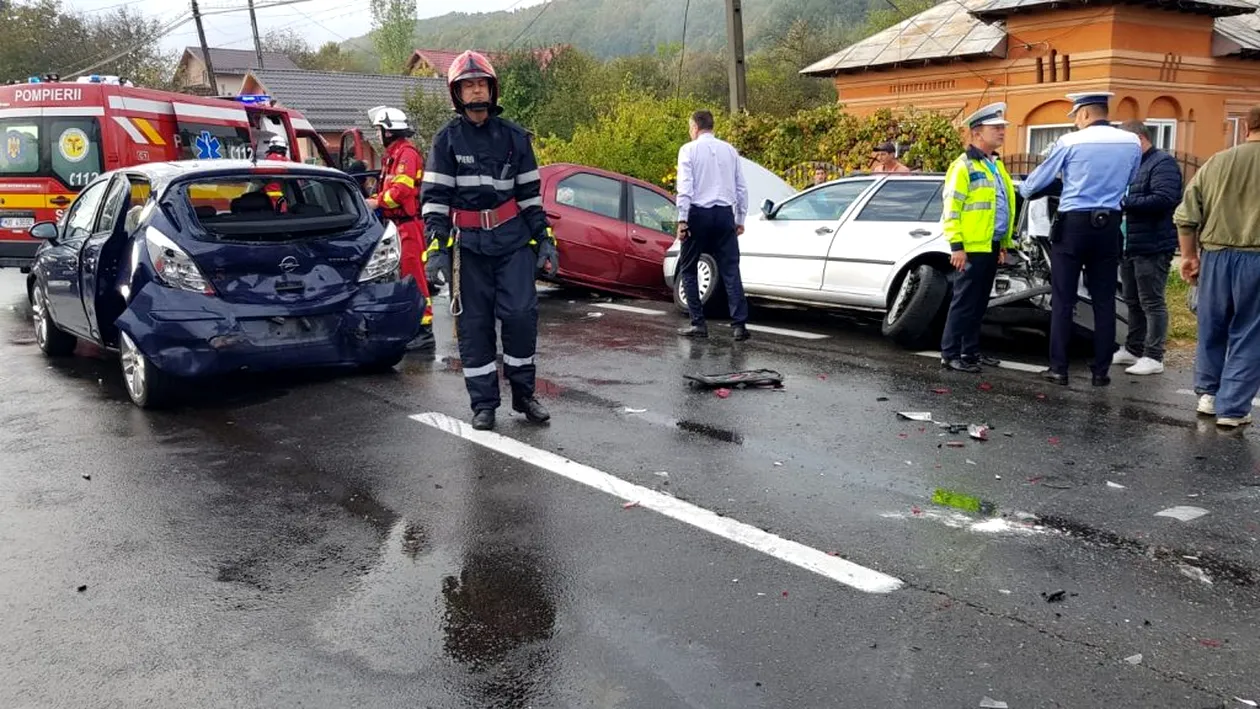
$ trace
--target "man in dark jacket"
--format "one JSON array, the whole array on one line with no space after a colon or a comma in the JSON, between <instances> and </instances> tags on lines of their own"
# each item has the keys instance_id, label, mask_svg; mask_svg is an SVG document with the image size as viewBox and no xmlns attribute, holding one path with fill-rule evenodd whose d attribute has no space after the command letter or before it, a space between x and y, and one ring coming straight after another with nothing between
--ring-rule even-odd
<instances>
[{"instance_id":1,"label":"man in dark jacket","mask_svg":"<svg viewBox=\"0 0 1260 709\"><path fill-rule=\"evenodd\" d=\"M1182 175L1176 160L1169 154L1154 147L1150 128L1139 121L1127 121L1120 128L1138 135L1143 152L1139 169L1129 188L1124 203L1126 231L1121 277L1124 298L1129 312L1127 341L1113 356L1113 365L1128 365L1126 372L1132 375L1152 375L1164 372L1163 358L1168 326L1165 292L1170 265L1178 243L1172 216L1182 197Z\"/></svg>"}]
</instances>

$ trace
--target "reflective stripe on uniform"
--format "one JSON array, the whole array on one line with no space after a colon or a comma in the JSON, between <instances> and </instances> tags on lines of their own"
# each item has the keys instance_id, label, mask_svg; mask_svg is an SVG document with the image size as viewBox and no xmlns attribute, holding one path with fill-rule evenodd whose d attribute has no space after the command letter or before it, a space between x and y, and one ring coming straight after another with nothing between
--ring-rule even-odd
<instances>
[{"instance_id":1,"label":"reflective stripe on uniform","mask_svg":"<svg viewBox=\"0 0 1260 709\"><path fill-rule=\"evenodd\" d=\"M535 197L524 200L518 200L518 205L521 210L533 207L542 207L543 203L542 197Z\"/></svg>"},{"instance_id":2,"label":"reflective stripe on uniform","mask_svg":"<svg viewBox=\"0 0 1260 709\"><path fill-rule=\"evenodd\" d=\"M422 208L422 215L427 214L433 214L450 215L450 207L447 205L440 204L429 202L431 203L425 203Z\"/></svg>"},{"instance_id":3,"label":"reflective stripe on uniform","mask_svg":"<svg viewBox=\"0 0 1260 709\"><path fill-rule=\"evenodd\" d=\"M963 208L963 212L982 210L987 210L994 209L994 202L972 202L974 203L966 204Z\"/></svg>"},{"instance_id":4,"label":"reflective stripe on uniform","mask_svg":"<svg viewBox=\"0 0 1260 709\"><path fill-rule=\"evenodd\" d=\"M950 211L947 216L947 219L952 220L957 220L961 218L961 213L958 211Z\"/></svg>"},{"instance_id":5,"label":"reflective stripe on uniform","mask_svg":"<svg viewBox=\"0 0 1260 709\"><path fill-rule=\"evenodd\" d=\"M503 359L505 366L522 367L534 364L535 358L533 355L525 358L519 358L504 354Z\"/></svg>"},{"instance_id":6,"label":"reflective stripe on uniform","mask_svg":"<svg viewBox=\"0 0 1260 709\"><path fill-rule=\"evenodd\" d=\"M387 208L394 209L398 208L399 204L393 199L392 192L386 191L382 197L382 202Z\"/></svg>"},{"instance_id":7,"label":"reflective stripe on uniform","mask_svg":"<svg viewBox=\"0 0 1260 709\"><path fill-rule=\"evenodd\" d=\"M951 201L965 202L968 198L968 195L965 193L957 191L953 191L951 197Z\"/></svg>"},{"instance_id":8,"label":"reflective stripe on uniform","mask_svg":"<svg viewBox=\"0 0 1260 709\"><path fill-rule=\"evenodd\" d=\"M422 181L426 183L441 185L449 187L456 187L456 181L454 177L440 173L429 171L425 171Z\"/></svg>"},{"instance_id":9,"label":"reflective stripe on uniform","mask_svg":"<svg viewBox=\"0 0 1260 709\"><path fill-rule=\"evenodd\" d=\"M455 178L455 185L461 187L491 186L497 190L504 191L511 190L515 185L515 180L498 180L486 175L477 175L475 176L459 176Z\"/></svg>"},{"instance_id":10,"label":"reflective stripe on uniform","mask_svg":"<svg viewBox=\"0 0 1260 709\"><path fill-rule=\"evenodd\" d=\"M413 188L415 187L415 181L411 176L404 174L396 174L391 177L392 182L404 185Z\"/></svg>"},{"instance_id":11,"label":"reflective stripe on uniform","mask_svg":"<svg viewBox=\"0 0 1260 709\"><path fill-rule=\"evenodd\" d=\"M540 179L540 172L537 170L533 170L528 172L517 175L515 181L517 185L522 185L541 180Z\"/></svg>"},{"instance_id":12,"label":"reflective stripe on uniform","mask_svg":"<svg viewBox=\"0 0 1260 709\"><path fill-rule=\"evenodd\" d=\"M497 365L493 362L479 367L464 368L463 373L465 378L472 378L495 374L497 370Z\"/></svg>"}]
</instances>

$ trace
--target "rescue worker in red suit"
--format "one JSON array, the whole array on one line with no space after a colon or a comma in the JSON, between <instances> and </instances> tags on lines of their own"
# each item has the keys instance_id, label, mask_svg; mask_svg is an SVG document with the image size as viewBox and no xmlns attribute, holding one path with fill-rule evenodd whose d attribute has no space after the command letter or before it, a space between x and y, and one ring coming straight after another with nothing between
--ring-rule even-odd
<instances>
[{"instance_id":1,"label":"rescue worker in red suit","mask_svg":"<svg viewBox=\"0 0 1260 709\"><path fill-rule=\"evenodd\" d=\"M458 263L451 281L458 277L462 313L457 320L460 356L473 414L473 429L492 430L500 400L496 323L501 325L503 371L511 386L512 408L537 425L550 420L550 414L535 397L538 307L535 280L539 268L552 276L558 269L558 256L543 207L540 175L527 131L500 116L498 79L490 62L477 52L464 52L451 63L447 81L457 116L436 133L423 183L422 211L430 244L427 266L432 275ZM453 230L458 230L458 242L452 239Z\"/></svg>"},{"instance_id":2,"label":"rescue worker in red suit","mask_svg":"<svg viewBox=\"0 0 1260 709\"><path fill-rule=\"evenodd\" d=\"M269 132L263 140L264 160L289 162L287 141L283 136ZM278 213L284 211L284 195L282 185L279 181L266 184L264 190L272 201L273 207Z\"/></svg>"},{"instance_id":3,"label":"rescue worker in red suit","mask_svg":"<svg viewBox=\"0 0 1260 709\"><path fill-rule=\"evenodd\" d=\"M410 128L406 115L401 110L379 105L368 112L370 122L379 128L381 140L386 149L376 197L366 200L370 209L379 210L384 219L394 224L400 234L402 255L401 272L404 278L410 276L415 279L424 302L420 333L407 347L413 350L433 350L435 343L432 327L432 305L424 268L424 231L420 216L420 196L419 185L423 172L423 159L420 152L410 141L415 132Z\"/></svg>"}]
</instances>

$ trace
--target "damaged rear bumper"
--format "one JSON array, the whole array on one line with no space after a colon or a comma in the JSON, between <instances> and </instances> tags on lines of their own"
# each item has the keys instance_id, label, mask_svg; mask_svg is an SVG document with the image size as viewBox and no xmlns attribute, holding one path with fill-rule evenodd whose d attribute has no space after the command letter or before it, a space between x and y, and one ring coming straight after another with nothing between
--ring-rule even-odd
<instances>
[{"instance_id":1,"label":"damaged rear bumper","mask_svg":"<svg viewBox=\"0 0 1260 709\"><path fill-rule=\"evenodd\" d=\"M216 297L175 290L152 283L145 284L116 322L155 366L172 376L197 377L240 371L269 371L293 368L368 365L400 354L420 330L419 296L414 280L408 279L393 283L361 286L352 297L292 305L258 305L230 303Z\"/></svg>"}]
</instances>

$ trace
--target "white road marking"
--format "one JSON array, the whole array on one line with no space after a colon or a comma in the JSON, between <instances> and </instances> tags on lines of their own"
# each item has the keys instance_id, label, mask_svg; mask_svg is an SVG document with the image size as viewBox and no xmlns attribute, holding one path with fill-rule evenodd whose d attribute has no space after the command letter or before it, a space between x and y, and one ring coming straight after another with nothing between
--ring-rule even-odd
<instances>
[{"instance_id":1,"label":"white road marking","mask_svg":"<svg viewBox=\"0 0 1260 709\"><path fill-rule=\"evenodd\" d=\"M1046 370L1048 367L1002 360L999 365L1000 368L1031 373L1040 373ZM931 358L940 359L941 353L938 351L933 352L929 351L915 353L918 355Z\"/></svg>"},{"instance_id":2,"label":"white road marking","mask_svg":"<svg viewBox=\"0 0 1260 709\"><path fill-rule=\"evenodd\" d=\"M611 310L646 315L665 315L664 311L627 305L612 303L596 303L595 307Z\"/></svg>"},{"instance_id":3,"label":"white road marking","mask_svg":"<svg viewBox=\"0 0 1260 709\"><path fill-rule=\"evenodd\" d=\"M829 335L780 328L753 324L749 324L745 327L750 331L794 337L807 340L814 340L829 339Z\"/></svg>"},{"instance_id":4,"label":"white road marking","mask_svg":"<svg viewBox=\"0 0 1260 709\"><path fill-rule=\"evenodd\" d=\"M705 531L859 590L870 593L889 593L904 586L899 579L792 541L656 491L633 484L601 471L493 432L477 431L464 422L441 413L429 412L410 416L415 421L595 489Z\"/></svg>"},{"instance_id":5,"label":"white road marking","mask_svg":"<svg viewBox=\"0 0 1260 709\"><path fill-rule=\"evenodd\" d=\"M1180 389L1175 392L1180 395L1187 395L1196 397L1200 396L1192 390L1186 389ZM1253 406L1260 406L1260 397L1252 400Z\"/></svg>"}]
</instances>

